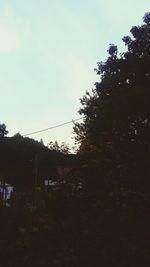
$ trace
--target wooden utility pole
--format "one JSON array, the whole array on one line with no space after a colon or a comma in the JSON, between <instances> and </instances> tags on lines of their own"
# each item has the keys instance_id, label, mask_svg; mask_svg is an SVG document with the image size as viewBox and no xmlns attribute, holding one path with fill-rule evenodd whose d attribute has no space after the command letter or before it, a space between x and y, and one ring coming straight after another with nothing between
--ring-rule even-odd
<instances>
[{"instance_id":1,"label":"wooden utility pole","mask_svg":"<svg viewBox=\"0 0 150 267\"><path fill-rule=\"evenodd\" d=\"M35 187L37 187L38 183L38 156L36 153L35 158Z\"/></svg>"},{"instance_id":2,"label":"wooden utility pole","mask_svg":"<svg viewBox=\"0 0 150 267\"><path fill-rule=\"evenodd\" d=\"M34 199L35 197L34 201L35 209L37 208L37 192L38 178L38 156L36 153L35 158L35 173L34 186L34 190L35 194L34 192Z\"/></svg>"}]
</instances>

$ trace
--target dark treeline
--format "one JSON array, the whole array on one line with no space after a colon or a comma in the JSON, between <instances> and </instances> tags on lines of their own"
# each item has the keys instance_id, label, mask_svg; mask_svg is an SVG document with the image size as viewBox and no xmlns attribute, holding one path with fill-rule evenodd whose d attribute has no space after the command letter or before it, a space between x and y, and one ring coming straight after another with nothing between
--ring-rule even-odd
<instances>
[{"instance_id":1,"label":"dark treeline","mask_svg":"<svg viewBox=\"0 0 150 267\"><path fill-rule=\"evenodd\" d=\"M7 138L2 135L0 140L1 158L1 176L9 178L12 184L23 183L27 185L26 190L22 193L18 186L17 193L12 196L9 208L1 206L0 212L1 216L0 225L0 256L4 266L41 267L45 266L68 267L91 266L95 267L124 266L150 266L150 260L150 162L150 107L149 103L150 95L150 13L146 13L143 19L143 25L131 27L131 36L125 36L123 40L126 46L126 52L118 54L117 45L111 44L108 50L108 57L105 62L99 62L96 71L100 78L91 93L87 92L81 100L81 108L79 112L84 118L82 123L76 123L74 130L79 147L78 155L74 157L60 153L57 148L57 144L50 143L51 151L40 143L36 142L31 139L18 136ZM38 154L40 163L39 176L43 177L48 175L50 170L59 165L71 166L72 170L60 180L57 187L52 188L48 187L34 186L34 179L32 175L34 158ZM28 193L33 186L32 196Z\"/></svg>"},{"instance_id":2,"label":"dark treeline","mask_svg":"<svg viewBox=\"0 0 150 267\"><path fill-rule=\"evenodd\" d=\"M42 185L45 179L53 179L57 178L57 167L72 166L75 156L70 154L64 154L58 149L52 149L47 147L41 142L36 141L33 139L27 137L23 137L19 134L14 135L16 136L10 137L2 136L0 139L0 173L1 179L6 181L14 186L24 186L28 185L33 186L35 182L35 168L39 169L38 170L38 185Z\"/></svg>"}]
</instances>

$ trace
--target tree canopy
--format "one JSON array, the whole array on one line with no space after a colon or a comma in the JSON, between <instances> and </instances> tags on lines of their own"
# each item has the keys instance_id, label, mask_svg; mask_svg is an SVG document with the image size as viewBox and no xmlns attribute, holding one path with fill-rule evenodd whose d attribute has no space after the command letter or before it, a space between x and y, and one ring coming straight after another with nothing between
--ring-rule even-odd
<instances>
[{"instance_id":1,"label":"tree canopy","mask_svg":"<svg viewBox=\"0 0 150 267\"><path fill-rule=\"evenodd\" d=\"M53 142L51 140L48 144L48 148L55 151L59 152L63 154L68 154L70 151L69 145L64 142L63 142L59 145L57 141Z\"/></svg>"},{"instance_id":2,"label":"tree canopy","mask_svg":"<svg viewBox=\"0 0 150 267\"><path fill-rule=\"evenodd\" d=\"M127 36L123 37L123 41L127 47L127 51L119 55L117 45L111 44L108 50L108 59L104 62L98 62L96 72L100 77L100 81L95 83L95 87L90 94L88 91L81 100L82 107L78 112L84 116L83 123L77 123L74 129L76 136L76 141L80 143L80 153L91 154L99 158L99 163L107 169L111 170L115 167L115 176L119 177L130 178L140 180L149 179L149 166L150 162L149 158L150 142L150 108L149 104L150 94L150 13L146 13L143 19L144 24L140 26L135 26L131 28L131 36Z\"/></svg>"}]
</instances>

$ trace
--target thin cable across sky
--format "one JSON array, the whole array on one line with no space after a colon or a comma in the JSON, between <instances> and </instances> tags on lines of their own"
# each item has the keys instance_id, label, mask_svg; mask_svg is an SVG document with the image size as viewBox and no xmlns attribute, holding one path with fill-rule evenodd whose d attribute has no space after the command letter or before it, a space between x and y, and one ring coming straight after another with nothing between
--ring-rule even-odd
<instances>
[{"instance_id":1,"label":"thin cable across sky","mask_svg":"<svg viewBox=\"0 0 150 267\"><path fill-rule=\"evenodd\" d=\"M73 123L80 120L84 118L85 117L82 117L80 118L66 122L53 126L43 129L29 133L23 135L23 137L25 137L31 135L37 134L45 131L51 130L56 128L61 127L68 124Z\"/></svg>"}]
</instances>

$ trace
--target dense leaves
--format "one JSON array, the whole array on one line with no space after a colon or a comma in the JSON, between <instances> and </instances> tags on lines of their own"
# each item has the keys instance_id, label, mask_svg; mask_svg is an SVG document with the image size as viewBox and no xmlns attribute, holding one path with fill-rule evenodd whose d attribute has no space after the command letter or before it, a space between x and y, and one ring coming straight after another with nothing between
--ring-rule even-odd
<instances>
[{"instance_id":1,"label":"dense leaves","mask_svg":"<svg viewBox=\"0 0 150 267\"><path fill-rule=\"evenodd\" d=\"M149 185L150 171L149 169L150 161L149 153L150 149L150 108L149 104L150 94L150 33L149 12L144 17L145 25L132 27L131 31L132 37L127 36L122 39L127 47L127 51L119 56L117 53L117 47L113 44L108 48L109 55L106 61L98 63L96 71L100 78L100 82L97 82L91 94L88 91L81 101L82 107L79 112L85 117L83 123L76 125L74 129L76 134L76 139L80 144L80 152L85 154L89 153L97 159L102 168L106 169L105 177L108 177L108 168L112 174L111 179L123 180L127 180L127 184L131 183L134 186L143 187L143 189Z\"/></svg>"},{"instance_id":2,"label":"dense leaves","mask_svg":"<svg viewBox=\"0 0 150 267\"><path fill-rule=\"evenodd\" d=\"M150 13L146 13L143 19L145 23L141 26L134 26L131 30L131 36L125 36L123 40L127 48L126 52L118 56L117 47L112 43L108 50L109 55L106 61L98 63L96 71L100 77L100 81L96 83L94 88L91 93L87 92L85 96L81 99L82 106L79 112L84 118L83 123L77 123L74 129L76 136L76 140L79 144L79 152L82 156L84 164L78 174L78 185L82 180L83 188L82 193L89 204L88 214L97 214L100 219L99 224L103 229L103 234L97 231L97 235L94 236L94 230L99 228L94 220L93 228L89 230L93 242L97 240L97 247L101 252L106 250L100 244L103 239L107 253L107 261L102 254L99 263L103 260L102 266L112 266L115 262L116 266L141 265L148 266L150 259L148 255L149 247L145 234L150 235L150 231L147 227L147 222L150 222L148 211L150 208L150 107L149 103L150 97ZM102 220L108 228L101 225ZM92 257L96 258L95 252L96 246ZM122 255L122 261L119 255ZM142 258L145 260L142 264Z\"/></svg>"}]
</instances>

